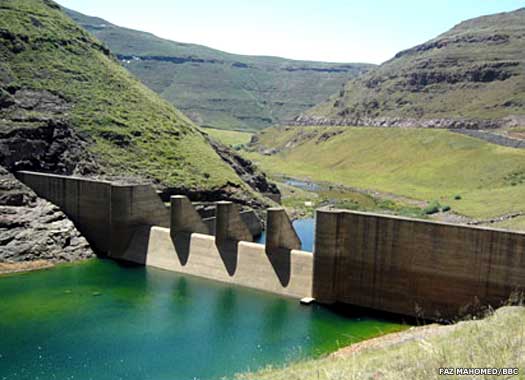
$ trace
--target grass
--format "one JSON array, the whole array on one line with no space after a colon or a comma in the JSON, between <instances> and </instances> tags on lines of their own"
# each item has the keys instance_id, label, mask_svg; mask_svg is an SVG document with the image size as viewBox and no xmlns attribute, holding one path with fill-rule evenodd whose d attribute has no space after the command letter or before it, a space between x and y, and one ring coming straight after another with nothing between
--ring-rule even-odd
<instances>
[{"instance_id":1,"label":"grass","mask_svg":"<svg viewBox=\"0 0 525 380\"><path fill-rule=\"evenodd\" d=\"M410 330L399 335L400 339L395 339L391 344L373 345L354 351L350 350L339 355L293 363L284 368L268 368L256 373L239 375L238 379L276 380L280 379L295 380L342 380L381 379L388 380L409 379L413 380L452 379L525 379L525 308L520 306L501 308L484 320L461 322L453 326L442 326L434 328L436 333L421 337L417 333L410 339ZM439 368L518 368L519 376L443 376L439 374Z\"/></svg>"},{"instance_id":2,"label":"grass","mask_svg":"<svg viewBox=\"0 0 525 380\"><path fill-rule=\"evenodd\" d=\"M203 128L204 132L205 132L215 139L222 143L222 144L234 147L240 146L249 143L253 134L253 133L241 131L225 130L210 128Z\"/></svg>"},{"instance_id":3,"label":"grass","mask_svg":"<svg viewBox=\"0 0 525 380\"><path fill-rule=\"evenodd\" d=\"M509 179L512 173L522 173L525 169L525 151L496 145L470 137L442 130L414 129L308 127L304 128L270 128L260 133L260 147L281 149L293 141L295 145L271 156L265 156L255 152L246 152L247 157L258 163L264 170L273 175L286 175L299 178L306 177L316 181L324 181L354 187L392 193L416 199L430 201L435 200L461 214L476 218L485 218L525 210L524 192L525 184L519 183L513 185ZM333 137L321 143L319 137L326 131L343 130L342 134Z\"/></svg>"},{"instance_id":4,"label":"grass","mask_svg":"<svg viewBox=\"0 0 525 380\"><path fill-rule=\"evenodd\" d=\"M424 209L398 201L376 198L368 194L348 189L335 187L325 184L318 184L320 188L316 191L308 191L280 182L283 179L278 177L273 179L280 189L282 196L282 205L293 215L299 217L313 217L316 209L320 207L329 206L340 209L378 212L417 218L427 218Z\"/></svg>"},{"instance_id":5,"label":"grass","mask_svg":"<svg viewBox=\"0 0 525 380\"><path fill-rule=\"evenodd\" d=\"M0 10L0 28L13 34L22 51L14 52L9 38L0 39L0 72L10 73L11 79L0 83L3 88L12 90L27 88L49 91L65 99L71 106L68 116L70 124L83 136L87 136L92 143L90 149L102 164L104 171L108 174L140 176L153 179L168 186L184 186L198 188L217 188L229 182L244 186L233 170L220 159L190 120L166 101L140 83L111 56L99 41L80 28L51 2L24 0L5 0Z\"/></svg>"}]
</instances>

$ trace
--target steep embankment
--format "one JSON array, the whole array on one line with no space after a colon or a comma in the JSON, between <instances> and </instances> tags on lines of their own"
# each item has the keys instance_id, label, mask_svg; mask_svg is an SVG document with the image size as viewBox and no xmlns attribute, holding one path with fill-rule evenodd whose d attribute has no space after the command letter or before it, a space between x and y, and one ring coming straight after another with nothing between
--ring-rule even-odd
<instances>
[{"instance_id":1,"label":"steep embankment","mask_svg":"<svg viewBox=\"0 0 525 380\"><path fill-rule=\"evenodd\" d=\"M65 11L79 24L109 46L118 57L121 63L149 87L170 101L192 118L197 124L229 129L258 129L289 120L305 110L322 101L335 92L348 80L372 67L368 64L340 64L320 62L297 61L279 58L236 55L193 44L180 43L159 38L151 34L119 27L99 18L86 16L70 10Z\"/></svg>"},{"instance_id":2,"label":"steep embankment","mask_svg":"<svg viewBox=\"0 0 525 380\"><path fill-rule=\"evenodd\" d=\"M232 169L217 154L207 140L185 116L140 83L118 64L107 48L65 16L56 4L49 1L10 0L3 2L0 11L0 45L1 137L0 162L10 170L25 169L46 170L61 173L102 173L109 176L130 176L152 179L163 186L207 191L221 189L244 198L250 197L248 188Z\"/></svg>"},{"instance_id":3,"label":"steep embankment","mask_svg":"<svg viewBox=\"0 0 525 380\"><path fill-rule=\"evenodd\" d=\"M474 218L483 219L525 210L523 199L525 188L525 150L499 146L479 139L448 131L431 129L319 127L267 128L254 138L251 147L255 152L245 153L271 174L283 174L294 177L304 177L358 188L375 190L427 201L437 200L443 204L451 206L453 211Z\"/></svg>"},{"instance_id":4,"label":"steep embankment","mask_svg":"<svg viewBox=\"0 0 525 380\"><path fill-rule=\"evenodd\" d=\"M260 205L266 202L255 190L272 192L276 190L251 163L236 157L232 151L210 143L205 135L178 110L143 85L123 68L104 45L74 23L55 2L47 0L2 0L0 7L0 169L0 227L2 231L0 259L12 261L53 257L71 259L89 256L89 248L68 255L68 247L77 246L78 233L64 215L16 181L8 172L25 169L64 174L95 175L129 180L152 181L159 187L174 192L186 192L204 198L236 200L249 205ZM22 195L13 195L11 189L23 189Z\"/></svg>"},{"instance_id":5,"label":"steep embankment","mask_svg":"<svg viewBox=\"0 0 525 380\"><path fill-rule=\"evenodd\" d=\"M462 376L455 376L455 369L493 368L498 369L517 369L520 375L525 365L525 352L523 348L524 335L523 324L525 317L525 308L521 306L499 308L493 315L482 320L462 322L449 326L424 326L355 344L327 357L294 363L284 368L269 368L256 373L239 375L238 379L276 380L285 379L322 380L344 379L349 380L374 379L395 380L402 379L423 380L448 378L446 374L440 374L440 368L452 368L453 374L450 378L494 379L498 377L492 374L480 375L466 373ZM522 377L513 372L507 378L517 379Z\"/></svg>"},{"instance_id":6,"label":"steep embankment","mask_svg":"<svg viewBox=\"0 0 525 380\"><path fill-rule=\"evenodd\" d=\"M467 127L478 128L499 126L498 121L507 118L512 123L525 124L525 7L516 11L481 17L462 22L447 32L425 43L400 52L393 58L362 76L348 82L342 90L328 101L313 108L297 119L298 124L378 125L405 125L441 127Z\"/></svg>"}]
</instances>

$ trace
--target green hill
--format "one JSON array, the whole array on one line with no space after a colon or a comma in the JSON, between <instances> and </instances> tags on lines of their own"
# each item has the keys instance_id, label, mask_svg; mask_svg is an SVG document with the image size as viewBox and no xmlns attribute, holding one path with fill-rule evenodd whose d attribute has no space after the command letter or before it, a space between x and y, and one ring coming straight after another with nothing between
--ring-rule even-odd
<instances>
[{"instance_id":1,"label":"green hill","mask_svg":"<svg viewBox=\"0 0 525 380\"><path fill-rule=\"evenodd\" d=\"M342 64L318 62L297 61L274 57L234 55L199 45L180 43L159 38L151 34L117 26L99 18L86 16L66 9L68 15L103 42L115 53L123 65L149 87L175 105L200 125L218 128L255 130L289 120L309 108L325 100L348 80L372 67L368 64Z\"/></svg>"},{"instance_id":2,"label":"green hill","mask_svg":"<svg viewBox=\"0 0 525 380\"><path fill-rule=\"evenodd\" d=\"M525 150L505 147L445 130L427 129L360 127L285 127L264 129L257 137L257 143L252 145L254 152L246 154L254 160L267 172L274 175L282 174L298 178L307 178L364 189L374 190L427 201L437 200L452 207L453 211L470 217L483 219L525 210L523 195L525 191Z\"/></svg>"},{"instance_id":3,"label":"green hill","mask_svg":"<svg viewBox=\"0 0 525 380\"><path fill-rule=\"evenodd\" d=\"M427 120L426 125L461 127L464 123L452 123L442 120L427 121L431 119L467 119L495 120L513 116L517 118L516 123L525 125L525 7L516 11L485 16L462 22L447 32L425 43L398 53L395 57L364 75L349 81L343 89L329 100L307 111L301 119L303 124L332 122L349 125L407 125L406 119L416 119L408 122L417 125L417 120Z\"/></svg>"},{"instance_id":4,"label":"green hill","mask_svg":"<svg viewBox=\"0 0 525 380\"><path fill-rule=\"evenodd\" d=\"M147 178L164 187L179 189L214 190L220 189L247 198L252 192L231 167L224 162L193 123L170 104L138 81L118 63L105 46L67 17L58 5L48 0L2 0L0 10L0 164L11 170L25 169L42 170L60 173L102 174L107 176Z\"/></svg>"}]
</instances>

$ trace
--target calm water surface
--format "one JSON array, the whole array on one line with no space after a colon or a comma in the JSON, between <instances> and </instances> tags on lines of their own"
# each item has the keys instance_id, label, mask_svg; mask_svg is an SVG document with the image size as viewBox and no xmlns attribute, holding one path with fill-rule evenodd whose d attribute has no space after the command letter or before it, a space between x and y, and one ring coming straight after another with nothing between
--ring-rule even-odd
<instances>
[{"instance_id":1,"label":"calm water surface","mask_svg":"<svg viewBox=\"0 0 525 380\"><path fill-rule=\"evenodd\" d=\"M314 234L315 222L314 218L308 218L304 219L300 219L293 221L293 225L301 242L301 250L312 252L314 244ZM262 235L255 241L264 245L266 237L266 233L267 232L263 231Z\"/></svg>"},{"instance_id":2,"label":"calm water surface","mask_svg":"<svg viewBox=\"0 0 525 380\"><path fill-rule=\"evenodd\" d=\"M269 365L281 365L291 360L324 354L355 341L402 328L398 324L357 315L346 317L319 306L306 307L293 300L155 269L139 267L126 268L109 261L95 260L86 263L62 266L53 269L18 275L0 277L0 379L70 379L93 380L137 379L172 380L229 378L236 373Z\"/></svg>"}]
</instances>

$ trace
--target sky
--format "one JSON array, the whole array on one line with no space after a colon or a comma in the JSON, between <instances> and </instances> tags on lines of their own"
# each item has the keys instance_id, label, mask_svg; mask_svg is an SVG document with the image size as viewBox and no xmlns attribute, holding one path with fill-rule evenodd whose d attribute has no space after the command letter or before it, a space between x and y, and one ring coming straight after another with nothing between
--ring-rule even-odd
<instances>
[{"instance_id":1,"label":"sky","mask_svg":"<svg viewBox=\"0 0 525 380\"><path fill-rule=\"evenodd\" d=\"M335 62L359 62L380 63L393 57L395 53L426 41L444 32L463 20L487 14L514 10L525 6L525 0L441 0L437 1L405 0L188 0L57 0L62 5L88 15L100 17L117 25L153 33L160 37L180 42L194 43L237 54L282 56L287 58Z\"/></svg>"}]
</instances>

